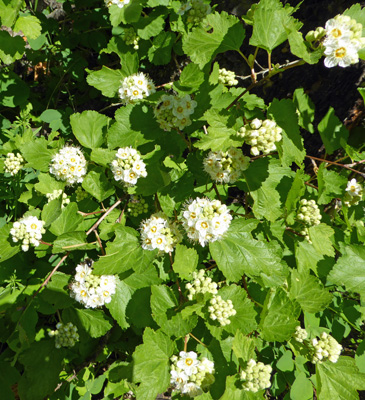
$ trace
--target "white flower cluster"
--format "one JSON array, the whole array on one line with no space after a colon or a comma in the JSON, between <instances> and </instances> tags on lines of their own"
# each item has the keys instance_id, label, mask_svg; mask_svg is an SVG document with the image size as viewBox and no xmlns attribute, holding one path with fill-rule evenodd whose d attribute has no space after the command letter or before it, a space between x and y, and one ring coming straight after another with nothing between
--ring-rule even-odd
<instances>
[{"instance_id":1,"label":"white flower cluster","mask_svg":"<svg viewBox=\"0 0 365 400\"><path fill-rule=\"evenodd\" d=\"M75 191L76 199L77 202L79 202L89 197L89 194L85 191L79 186L78 186Z\"/></svg>"},{"instance_id":2,"label":"white flower cluster","mask_svg":"<svg viewBox=\"0 0 365 400\"><path fill-rule=\"evenodd\" d=\"M179 357L175 356L171 357L172 364L170 373L171 377L170 382L173 387L173 390L179 390L182 394L186 394L190 397L195 397L203 393L203 390L214 382L214 362L211 361L204 357L199 361L196 353L192 351L188 352L180 351Z\"/></svg>"},{"instance_id":3,"label":"white flower cluster","mask_svg":"<svg viewBox=\"0 0 365 400\"><path fill-rule=\"evenodd\" d=\"M4 171L8 173L12 176L16 175L22 168L24 164L24 159L20 153L19 152L16 156L14 153L8 153L4 161Z\"/></svg>"},{"instance_id":4,"label":"white flower cluster","mask_svg":"<svg viewBox=\"0 0 365 400\"><path fill-rule=\"evenodd\" d=\"M301 343L308 338L308 334L306 330L301 328L300 326L297 326L296 329L295 333L294 331L293 337L296 341Z\"/></svg>"},{"instance_id":5,"label":"white flower cluster","mask_svg":"<svg viewBox=\"0 0 365 400\"><path fill-rule=\"evenodd\" d=\"M236 315L236 310L234 309L232 301L230 300L225 301L219 296L214 295L210 301L210 305L208 308L209 313L212 320L216 320L223 326L229 325L231 322L229 318L232 316Z\"/></svg>"},{"instance_id":6,"label":"white flower cluster","mask_svg":"<svg viewBox=\"0 0 365 400\"><path fill-rule=\"evenodd\" d=\"M226 205L221 203L219 200L211 200L204 198L198 198L186 204L183 211L183 225L189 238L194 241L198 241L204 247L209 242L213 242L222 238L224 234L228 229L231 222L232 218Z\"/></svg>"},{"instance_id":7,"label":"white flower cluster","mask_svg":"<svg viewBox=\"0 0 365 400\"><path fill-rule=\"evenodd\" d=\"M76 326L75 326L70 322L66 324L59 322L56 326L56 330L52 330L48 333L50 337L55 337L55 347L58 349L62 347L73 347L79 339L78 331Z\"/></svg>"},{"instance_id":8,"label":"white flower cluster","mask_svg":"<svg viewBox=\"0 0 365 400\"><path fill-rule=\"evenodd\" d=\"M88 259L87 262L81 263L77 265L74 280L70 287L71 291L70 295L87 308L94 308L102 306L107 303L110 303L112 295L116 292L116 279L114 275L104 275L98 276L93 274L92 267L93 261Z\"/></svg>"},{"instance_id":9,"label":"white flower cluster","mask_svg":"<svg viewBox=\"0 0 365 400\"><path fill-rule=\"evenodd\" d=\"M211 13L211 9L210 5L205 3L201 0L192 0L190 1L185 2L187 3L183 3L178 11L178 14L183 15L187 12L187 22L195 25L200 23L207 15Z\"/></svg>"},{"instance_id":10,"label":"white flower cluster","mask_svg":"<svg viewBox=\"0 0 365 400\"><path fill-rule=\"evenodd\" d=\"M220 69L219 68L219 73L218 82L228 86L234 86L238 84L238 81L234 72L229 70L227 70L224 68Z\"/></svg>"},{"instance_id":11,"label":"white flower cluster","mask_svg":"<svg viewBox=\"0 0 365 400\"><path fill-rule=\"evenodd\" d=\"M266 365L261 362L257 362L251 358L247 364L246 369L241 372L240 377L243 381L243 386L244 390L252 392L256 392L263 389L271 387L270 377L272 370L271 365Z\"/></svg>"},{"instance_id":12,"label":"white flower cluster","mask_svg":"<svg viewBox=\"0 0 365 400\"><path fill-rule=\"evenodd\" d=\"M187 94L182 98L176 95L163 95L159 104L155 107L154 112L157 121L162 129L166 131L170 131L174 128L183 129L187 126L190 126L192 122L191 121L190 117L194 112L197 102L191 99L190 95Z\"/></svg>"},{"instance_id":13,"label":"white flower cluster","mask_svg":"<svg viewBox=\"0 0 365 400\"><path fill-rule=\"evenodd\" d=\"M76 183L81 183L87 171L86 168L86 161L84 156L80 149L76 147L72 146L65 146L52 158L52 162L50 166L50 173L56 176L57 179L68 182L66 184L72 185Z\"/></svg>"},{"instance_id":14,"label":"white flower cluster","mask_svg":"<svg viewBox=\"0 0 365 400\"><path fill-rule=\"evenodd\" d=\"M123 8L126 5L130 3L131 0L105 0L105 4L109 7L114 4L115 6L116 4L119 8Z\"/></svg>"},{"instance_id":15,"label":"white flower cluster","mask_svg":"<svg viewBox=\"0 0 365 400\"><path fill-rule=\"evenodd\" d=\"M24 252L29 251L29 245L33 245L35 247L39 246L42 236L45 232L44 226L45 222L40 220L34 216L29 216L23 218L18 221L14 222L13 227L9 230L12 237L13 242L23 242L21 247Z\"/></svg>"},{"instance_id":16,"label":"white flower cluster","mask_svg":"<svg viewBox=\"0 0 365 400\"><path fill-rule=\"evenodd\" d=\"M139 49L139 45L138 43L140 39L133 28L132 27L130 28L124 28L124 40L127 45L133 45L133 47L136 51L137 50Z\"/></svg>"},{"instance_id":17,"label":"white flower cluster","mask_svg":"<svg viewBox=\"0 0 365 400\"><path fill-rule=\"evenodd\" d=\"M338 15L335 17L327 21L325 27L325 37L323 43L325 49L324 52L325 58L324 62L325 66L329 68L337 66L346 67L359 61L358 51L364 47L365 43L365 38L362 38L362 24L356 22L356 20L352 19L348 16Z\"/></svg>"},{"instance_id":18,"label":"white flower cluster","mask_svg":"<svg viewBox=\"0 0 365 400\"><path fill-rule=\"evenodd\" d=\"M138 215L143 214L148 212L149 205L148 207L148 205L144 199L137 195L132 195L130 201L128 202L128 206L127 211L134 217L138 217Z\"/></svg>"},{"instance_id":19,"label":"white flower cluster","mask_svg":"<svg viewBox=\"0 0 365 400\"><path fill-rule=\"evenodd\" d=\"M250 158L244 156L241 150L231 147L229 150L224 152L220 151L215 152L211 151L208 155L203 161L204 169L211 177L211 179L216 181L220 183L233 183L239 179L243 171L247 169L249 165Z\"/></svg>"},{"instance_id":20,"label":"white flower cluster","mask_svg":"<svg viewBox=\"0 0 365 400\"><path fill-rule=\"evenodd\" d=\"M275 121L267 119L262 121L257 118L255 118L251 123L247 124L239 129L237 135L243 138L246 143L251 146L251 154L255 156L259 155L260 151L266 154L276 150L276 145L274 144L282 139L282 129L277 125Z\"/></svg>"},{"instance_id":21,"label":"white flower cluster","mask_svg":"<svg viewBox=\"0 0 365 400\"><path fill-rule=\"evenodd\" d=\"M157 249L161 252L169 253L173 251L176 244L181 241L181 235L175 223L171 223L165 215L161 212L152 214L150 218L143 221L140 228L141 236L142 248L146 250L152 250Z\"/></svg>"},{"instance_id":22,"label":"white flower cluster","mask_svg":"<svg viewBox=\"0 0 365 400\"><path fill-rule=\"evenodd\" d=\"M300 233L311 243L309 236L308 228L316 225L320 224L322 217L319 210L318 206L314 200L301 199L299 203L300 205L297 215L297 219L305 225L304 229Z\"/></svg>"},{"instance_id":23,"label":"white flower cluster","mask_svg":"<svg viewBox=\"0 0 365 400\"><path fill-rule=\"evenodd\" d=\"M361 201L363 194L363 189L362 185L357 182L355 178L352 178L348 183L346 189L346 193L344 197L344 201L345 205L349 207L349 206L356 205Z\"/></svg>"},{"instance_id":24,"label":"white flower cluster","mask_svg":"<svg viewBox=\"0 0 365 400\"><path fill-rule=\"evenodd\" d=\"M129 187L135 185L136 185L138 178L147 176L146 166L141 158L141 154L135 149L131 147L127 147L123 148L119 148L114 159L111 164L111 169L113 173L115 181L123 181L125 185Z\"/></svg>"},{"instance_id":25,"label":"white flower cluster","mask_svg":"<svg viewBox=\"0 0 365 400\"><path fill-rule=\"evenodd\" d=\"M325 332L321 332L320 339L315 338L311 340L311 344L313 347L311 350L312 360L310 361L314 364L319 363L328 360L333 363L337 362L339 357L342 350L342 346L331 336Z\"/></svg>"},{"instance_id":26,"label":"white flower cluster","mask_svg":"<svg viewBox=\"0 0 365 400\"><path fill-rule=\"evenodd\" d=\"M143 99L147 97L151 94L155 92L155 86L152 80L147 77L144 73L137 73L139 74L134 74L125 78L124 79L121 86L118 91L119 92L119 96L124 104L134 103L136 101Z\"/></svg>"},{"instance_id":27,"label":"white flower cluster","mask_svg":"<svg viewBox=\"0 0 365 400\"><path fill-rule=\"evenodd\" d=\"M70 199L66 196L68 195L62 191L62 189L57 190L57 189L51 193L47 193L46 196L49 202L53 200L58 198L58 197L62 196L62 201L61 206L62 208L66 206L66 205L70 203Z\"/></svg>"},{"instance_id":28,"label":"white flower cluster","mask_svg":"<svg viewBox=\"0 0 365 400\"><path fill-rule=\"evenodd\" d=\"M191 301L197 294L202 293L202 294L206 293L210 293L214 295L218 293L217 285L210 277L206 277L204 269L201 269L197 272L193 271L193 280L189 283L186 284L186 289L188 289L189 293L187 297Z\"/></svg>"}]
</instances>

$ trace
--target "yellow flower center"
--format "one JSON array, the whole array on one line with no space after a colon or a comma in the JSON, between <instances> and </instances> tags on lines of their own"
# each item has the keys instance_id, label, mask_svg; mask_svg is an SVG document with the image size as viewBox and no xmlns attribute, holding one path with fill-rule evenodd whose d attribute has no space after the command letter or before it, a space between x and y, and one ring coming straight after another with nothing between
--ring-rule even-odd
<instances>
[{"instance_id":1,"label":"yellow flower center","mask_svg":"<svg viewBox=\"0 0 365 400\"><path fill-rule=\"evenodd\" d=\"M346 54L346 49L343 47L340 48L335 51L335 56L338 58L343 58Z\"/></svg>"},{"instance_id":2,"label":"yellow flower center","mask_svg":"<svg viewBox=\"0 0 365 400\"><path fill-rule=\"evenodd\" d=\"M208 224L206 222L202 222L201 225L201 226L203 229L207 229L208 228Z\"/></svg>"},{"instance_id":3,"label":"yellow flower center","mask_svg":"<svg viewBox=\"0 0 365 400\"><path fill-rule=\"evenodd\" d=\"M183 111L183 107L179 106L178 108L177 106L177 111L178 113L182 113Z\"/></svg>"},{"instance_id":4,"label":"yellow flower center","mask_svg":"<svg viewBox=\"0 0 365 400\"><path fill-rule=\"evenodd\" d=\"M32 224L31 225L31 229L37 229L37 225L34 223Z\"/></svg>"},{"instance_id":5,"label":"yellow flower center","mask_svg":"<svg viewBox=\"0 0 365 400\"><path fill-rule=\"evenodd\" d=\"M337 38L341 36L342 34L342 32L337 28L336 28L332 30L331 33L334 38Z\"/></svg>"},{"instance_id":6,"label":"yellow flower center","mask_svg":"<svg viewBox=\"0 0 365 400\"><path fill-rule=\"evenodd\" d=\"M140 93L139 92L138 90L134 90L133 93L134 96L136 96Z\"/></svg>"},{"instance_id":7,"label":"yellow flower center","mask_svg":"<svg viewBox=\"0 0 365 400\"><path fill-rule=\"evenodd\" d=\"M160 238L158 238L156 242L158 244L162 244L162 239Z\"/></svg>"},{"instance_id":8,"label":"yellow flower center","mask_svg":"<svg viewBox=\"0 0 365 400\"><path fill-rule=\"evenodd\" d=\"M191 358L187 358L185 361L186 365L191 366L193 364L193 360Z\"/></svg>"}]
</instances>

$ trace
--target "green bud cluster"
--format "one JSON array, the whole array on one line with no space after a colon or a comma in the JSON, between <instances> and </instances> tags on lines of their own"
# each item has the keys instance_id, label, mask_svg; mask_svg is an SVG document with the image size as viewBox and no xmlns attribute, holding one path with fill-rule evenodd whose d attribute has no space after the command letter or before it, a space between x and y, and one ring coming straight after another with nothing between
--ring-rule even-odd
<instances>
[{"instance_id":1,"label":"green bud cluster","mask_svg":"<svg viewBox=\"0 0 365 400\"><path fill-rule=\"evenodd\" d=\"M137 196L131 196L131 200L128 202L128 206L127 210L130 214L130 215L134 217L138 217L138 215L147 213L148 211L148 205L144 199L139 196L135 195Z\"/></svg>"},{"instance_id":2,"label":"green bud cluster","mask_svg":"<svg viewBox=\"0 0 365 400\"><path fill-rule=\"evenodd\" d=\"M64 193L60 188L59 190L55 190L51 193L47 193L46 196L49 202L61 196L62 196L62 201L61 206L62 208L66 206L66 205L70 203L70 199L68 198L66 193Z\"/></svg>"},{"instance_id":3,"label":"green bud cluster","mask_svg":"<svg viewBox=\"0 0 365 400\"><path fill-rule=\"evenodd\" d=\"M193 271L193 282L186 284L186 288L190 291L187 297L190 301L199 293L211 293L214 295L218 293L217 287L218 287L217 283L213 282L211 278L205 276L205 271L206 270L202 269L197 272Z\"/></svg>"},{"instance_id":4,"label":"green bud cluster","mask_svg":"<svg viewBox=\"0 0 365 400\"><path fill-rule=\"evenodd\" d=\"M12 176L16 175L22 168L24 164L24 159L21 154L8 153L4 161L4 171L8 173Z\"/></svg>"},{"instance_id":5,"label":"green bud cluster","mask_svg":"<svg viewBox=\"0 0 365 400\"><path fill-rule=\"evenodd\" d=\"M310 43L317 42L321 40L326 34L326 32L324 28L322 27L317 27L316 30L312 30L307 33L305 37L305 40Z\"/></svg>"},{"instance_id":6,"label":"green bud cluster","mask_svg":"<svg viewBox=\"0 0 365 400\"><path fill-rule=\"evenodd\" d=\"M316 225L320 224L322 217L319 209L315 201L313 200L302 199L299 204L300 206L297 215L297 220L305 225L304 229L300 232L310 243L309 232L308 228Z\"/></svg>"},{"instance_id":7,"label":"green bud cluster","mask_svg":"<svg viewBox=\"0 0 365 400\"><path fill-rule=\"evenodd\" d=\"M297 325L295 333L294 332L293 337L297 342L304 343L302 342L308 338L308 334L306 330L301 328L302 327L298 326Z\"/></svg>"},{"instance_id":8,"label":"green bud cluster","mask_svg":"<svg viewBox=\"0 0 365 400\"><path fill-rule=\"evenodd\" d=\"M191 0L191 7L188 12L187 17L187 22L190 23L195 24L199 24L207 15L211 13L211 9L210 5L205 3L201 0Z\"/></svg>"},{"instance_id":9,"label":"green bud cluster","mask_svg":"<svg viewBox=\"0 0 365 400\"><path fill-rule=\"evenodd\" d=\"M76 188L75 193L76 197L76 201L79 202L85 199L90 195L85 191L84 191L80 186Z\"/></svg>"},{"instance_id":10,"label":"green bud cluster","mask_svg":"<svg viewBox=\"0 0 365 400\"><path fill-rule=\"evenodd\" d=\"M73 347L79 339L78 331L76 326L75 326L70 322L66 324L59 322L56 326L57 330L52 330L48 333L50 337L55 337L55 347L59 349L59 348L64 347Z\"/></svg>"},{"instance_id":11,"label":"green bud cluster","mask_svg":"<svg viewBox=\"0 0 365 400\"><path fill-rule=\"evenodd\" d=\"M254 120L242 127L237 132L237 136L243 138L246 143L251 146L251 154L255 156L259 155L260 152L267 154L271 152L276 150L276 145L274 144L282 139L282 129L277 125L275 121L267 119L262 121L256 117Z\"/></svg>"},{"instance_id":12,"label":"green bud cluster","mask_svg":"<svg viewBox=\"0 0 365 400\"><path fill-rule=\"evenodd\" d=\"M224 85L230 86L234 86L238 84L238 81L234 72L229 70L227 70L224 68L220 69L219 70L219 74L218 81Z\"/></svg>"},{"instance_id":13,"label":"green bud cluster","mask_svg":"<svg viewBox=\"0 0 365 400\"><path fill-rule=\"evenodd\" d=\"M130 28L125 28L124 31L124 40L127 45L133 45L133 48L138 51L139 47L138 43L140 39L133 28L132 27Z\"/></svg>"},{"instance_id":14,"label":"green bud cluster","mask_svg":"<svg viewBox=\"0 0 365 400\"><path fill-rule=\"evenodd\" d=\"M339 357L342 350L342 346L331 336L324 332L320 334L320 339L312 339L311 344L312 348L311 349L311 354L312 358L311 362L314 364L329 360L330 362L335 363L337 362Z\"/></svg>"},{"instance_id":15,"label":"green bud cluster","mask_svg":"<svg viewBox=\"0 0 365 400\"><path fill-rule=\"evenodd\" d=\"M271 386L270 377L272 370L271 365L266 365L261 362L257 362L252 359L248 361L246 369L241 372L240 377L243 382L243 386L244 390L249 391L254 393L260 390L267 388Z\"/></svg>"},{"instance_id":16,"label":"green bud cluster","mask_svg":"<svg viewBox=\"0 0 365 400\"><path fill-rule=\"evenodd\" d=\"M85 276L84 285L85 288L89 290L92 289L97 289L100 285L101 277L93 274L89 274Z\"/></svg>"},{"instance_id":17,"label":"green bud cluster","mask_svg":"<svg viewBox=\"0 0 365 400\"><path fill-rule=\"evenodd\" d=\"M217 320L223 326L229 325L232 322L228 319L232 316L236 315L236 310L234 309L232 301L230 300L225 301L219 296L214 295L210 302L210 306L207 308L210 313L210 318L213 320Z\"/></svg>"}]
</instances>

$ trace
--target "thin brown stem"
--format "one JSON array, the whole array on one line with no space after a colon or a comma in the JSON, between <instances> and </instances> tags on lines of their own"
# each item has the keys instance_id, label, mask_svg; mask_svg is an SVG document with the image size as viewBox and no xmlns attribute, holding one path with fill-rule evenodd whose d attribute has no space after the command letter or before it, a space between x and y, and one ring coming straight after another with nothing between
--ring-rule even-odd
<instances>
[{"instance_id":1,"label":"thin brown stem","mask_svg":"<svg viewBox=\"0 0 365 400\"><path fill-rule=\"evenodd\" d=\"M86 235L88 235L97 228L100 224L115 208L124 200L125 196L124 197L117 200L101 217L86 233Z\"/></svg>"},{"instance_id":2,"label":"thin brown stem","mask_svg":"<svg viewBox=\"0 0 365 400\"><path fill-rule=\"evenodd\" d=\"M161 211L162 210L158 197L157 193L155 193L155 207L157 211Z\"/></svg>"},{"instance_id":3,"label":"thin brown stem","mask_svg":"<svg viewBox=\"0 0 365 400\"><path fill-rule=\"evenodd\" d=\"M271 54L272 53L268 52L268 69L270 73L272 71L271 62Z\"/></svg>"},{"instance_id":4,"label":"thin brown stem","mask_svg":"<svg viewBox=\"0 0 365 400\"><path fill-rule=\"evenodd\" d=\"M306 185L311 187L317 190L318 190L318 186L317 188L316 186L311 184L308 182L304 182L305 184Z\"/></svg>"},{"instance_id":5,"label":"thin brown stem","mask_svg":"<svg viewBox=\"0 0 365 400\"><path fill-rule=\"evenodd\" d=\"M310 159L319 161L334 165L344 168L361 175L361 176L365 176L363 175L365 174L352 168L346 166L346 165L338 163L339 162L330 161L325 159L317 158L319 157L310 156L306 155L305 157Z\"/></svg>"},{"instance_id":6,"label":"thin brown stem","mask_svg":"<svg viewBox=\"0 0 365 400\"><path fill-rule=\"evenodd\" d=\"M187 350L187 345L189 337L190 336L186 335L184 341L184 352L188 351Z\"/></svg>"},{"instance_id":7,"label":"thin brown stem","mask_svg":"<svg viewBox=\"0 0 365 400\"><path fill-rule=\"evenodd\" d=\"M222 202L222 200L217 187L215 182L214 184L213 182L213 187L216 194L220 202Z\"/></svg>"},{"instance_id":8,"label":"thin brown stem","mask_svg":"<svg viewBox=\"0 0 365 400\"><path fill-rule=\"evenodd\" d=\"M188 334L199 343L205 347L207 347L204 343L197 338L191 333Z\"/></svg>"},{"instance_id":9,"label":"thin brown stem","mask_svg":"<svg viewBox=\"0 0 365 400\"><path fill-rule=\"evenodd\" d=\"M126 202L116 222L119 223L121 223L121 221L125 212L125 210L128 204L129 198L129 194L126 199Z\"/></svg>"},{"instance_id":10,"label":"thin brown stem","mask_svg":"<svg viewBox=\"0 0 365 400\"><path fill-rule=\"evenodd\" d=\"M242 278L242 282L245 290L247 294L247 297L252 300L252 298L248 290L247 283L245 275L243 275Z\"/></svg>"},{"instance_id":11,"label":"thin brown stem","mask_svg":"<svg viewBox=\"0 0 365 400\"><path fill-rule=\"evenodd\" d=\"M48 246L53 246L53 244L46 242L45 242L42 240L40 240L40 243Z\"/></svg>"},{"instance_id":12,"label":"thin brown stem","mask_svg":"<svg viewBox=\"0 0 365 400\"><path fill-rule=\"evenodd\" d=\"M100 211L96 211L87 213L80 211L77 212L84 217L86 216L98 214L106 212L106 210L98 210Z\"/></svg>"},{"instance_id":13,"label":"thin brown stem","mask_svg":"<svg viewBox=\"0 0 365 400\"><path fill-rule=\"evenodd\" d=\"M106 254L104 248L103 248L101 240L97 231L98 230L94 230L94 233L96 237L100 247L102 255L104 256Z\"/></svg>"}]
</instances>

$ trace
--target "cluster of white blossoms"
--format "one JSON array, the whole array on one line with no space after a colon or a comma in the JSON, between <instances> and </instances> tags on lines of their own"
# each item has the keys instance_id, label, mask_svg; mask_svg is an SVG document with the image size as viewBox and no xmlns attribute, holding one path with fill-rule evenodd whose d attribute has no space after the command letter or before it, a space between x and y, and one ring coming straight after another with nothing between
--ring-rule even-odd
<instances>
[{"instance_id":1,"label":"cluster of white blossoms","mask_svg":"<svg viewBox=\"0 0 365 400\"><path fill-rule=\"evenodd\" d=\"M238 84L238 81L234 72L226 69L225 68L221 68L220 70L219 68L219 73L218 82L228 86L234 86Z\"/></svg>"},{"instance_id":2,"label":"cluster of white blossoms","mask_svg":"<svg viewBox=\"0 0 365 400\"><path fill-rule=\"evenodd\" d=\"M89 194L85 191L79 186L78 186L75 191L76 199L77 202L79 202L89 197Z\"/></svg>"},{"instance_id":3,"label":"cluster of white blossoms","mask_svg":"<svg viewBox=\"0 0 365 400\"><path fill-rule=\"evenodd\" d=\"M348 183L346 189L346 193L344 197L344 201L345 205L349 207L349 206L356 205L361 201L363 194L363 188L361 184L357 182L355 178L352 178Z\"/></svg>"},{"instance_id":4,"label":"cluster of white blossoms","mask_svg":"<svg viewBox=\"0 0 365 400\"><path fill-rule=\"evenodd\" d=\"M4 171L8 173L12 176L16 175L22 168L24 164L24 159L20 153L16 154L12 153L8 153L4 161Z\"/></svg>"},{"instance_id":5,"label":"cluster of white blossoms","mask_svg":"<svg viewBox=\"0 0 365 400\"><path fill-rule=\"evenodd\" d=\"M323 41L325 58L324 62L325 66L329 68L337 66L346 67L359 61L358 51L362 49L365 45L365 38L362 38L362 24L356 22L356 20L352 19L348 16L338 15L335 17L327 21L325 27L325 37Z\"/></svg>"},{"instance_id":6,"label":"cluster of white blossoms","mask_svg":"<svg viewBox=\"0 0 365 400\"><path fill-rule=\"evenodd\" d=\"M191 121L190 117L194 112L197 102L191 99L190 95L186 94L183 98L176 95L163 95L160 101L154 110L155 117L161 128L166 131L170 131L174 128L183 129L187 126L190 126L192 122Z\"/></svg>"},{"instance_id":7,"label":"cluster of white blossoms","mask_svg":"<svg viewBox=\"0 0 365 400\"><path fill-rule=\"evenodd\" d=\"M124 38L123 36L124 42L128 45L132 45L135 50L137 50L139 49L139 45L138 43L140 39L136 33L133 27L129 28L124 28Z\"/></svg>"},{"instance_id":8,"label":"cluster of white blossoms","mask_svg":"<svg viewBox=\"0 0 365 400\"><path fill-rule=\"evenodd\" d=\"M271 386L270 380L272 369L270 365L266 365L261 362L257 362L251 358L247 364L246 369L241 372L240 377L243 381L243 386L244 390L252 392L256 392L263 389L268 388Z\"/></svg>"},{"instance_id":9,"label":"cluster of white blossoms","mask_svg":"<svg viewBox=\"0 0 365 400\"><path fill-rule=\"evenodd\" d=\"M109 7L112 5L116 5L120 8L122 8L126 5L130 3L131 0L105 0L105 4Z\"/></svg>"},{"instance_id":10,"label":"cluster of white blossoms","mask_svg":"<svg viewBox=\"0 0 365 400\"><path fill-rule=\"evenodd\" d=\"M21 248L25 252L29 250L29 246L31 245L35 247L39 246L42 236L45 232L44 226L45 222L41 220L34 216L29 216L23 218L18 221L14 222L13 226L10 230L10 234L12 237L13 242L21 242L22 244Z\"/></svg>"},{"instance_id":11,"label":"cluster of white blossoms","mask_svg":"<svg viewBox=\"0 0 365 400\"><path fill-rule=\"evenodd\" d=\"M155 86L152 80L147 77L144 73L138 73L127 77L123 80L122 84L118 91L119 92L119 96L123 103L126 104L133 103L137 101L145 98L149 96L150 94L155 93Z\"/></svg>"},{"instance_id":12,"label":"cluster of white blossoms","mask_svg":"<svg viewBox=\"0 0 365 400\"><path fill-rule=\"evenodd\" d=\"M271 152L276 150L276 145L274 144L282 139L282 129L277 125L275 121L267 119L263 121L257 118L239 129L237 133L238 136L244 138L245 143L251 146L251 154L255 156L259 155L260 152L267 154Z\"/></svg>"},{"instance_id":13,"label":"cluster of white blossoms","mask_svg":"<svg viewBox=\"0 0 365 400\"><path fill-rule=\"evenodd\" d=\"M146 165L141 158L141 154L135 149L131 147L126 147L124 148L119 148L116 154L114 159L111 164L111 169L113 173L115 181L123 181L124 184L129 187L135 185L140 177L147 177Z\"/></svg>"},{"instance_id":14,"label":"cluster of white blossoms","mask_svg":"<svg viewBox=\"0 0 365 400\"><path fill-rule=\"evenodd\" d=\"M116 279L114 275L104 275L98 276L93 274L92 268L93 260L86 260L88 261L77 265L74 280L70 287L71 291L70 295L87 308L94 308L102 306L105 304L110 303L112 295L116 292Z\"/></svg>"},{"instance_id":15,"label":"cluster of white blossoms","mask_svg":"<svg viewBox=\"0 0 365 400\"><path fill-rule=\"evenodd\" d=\"M86 164L86 160L83 154L79 148L72 146L65 146L52 158L52 162L50 166L50 173L56 176L57 179L67 182L67 184L72 185L76 183L81 183L87 171Z\"/></svg>"},{"instance_id":16,"label":"cluster of white blossoms","mask_svg":"<svg viewBox=\"0 0 365 400\"><path fill-rule=\"evenodd\" d=\"M207 15L211 13L211 9L210 5L205 3L201 0L191 0L183 3L177 13L180 15L187 13L187 22L195 25L200 23Z\"/></svg>"},{"instance_id":17,"label":"cluster of white blossoms","mask_svg":"<svg viewBox=\"0 0 365 400\"><path fill-rule=\"evenodd\" d=\"M183 213L183 225L189 238L194 241L198 241L204 247L209 242L213 242L222 238L224 234L229 228L232 218L226 205L221 203L219 200L210 200L206 198L198 198L187 203L184 208Z\"/></svg>"},{"instance_id":18,"label":"cluster of white blossoms","mask_svg":"<svg viewBox=\"0 0 365 400\"><path fill-rule=\"evenodd\" d=\"M57 190L56 188L52 193L47 193L46 196L49 202L53 200L58 198L58 197L62 196L62 201L61 206L62 208L66 206L66 205L70 203L70 199L68 198L67 194L62 191L62 189Z\"/></svg>"},{"instance_id":19,"label":"cluster of white blossoms","mask_svg":"<svg viewBox=\"0 0 365 400\"><path fill-rule=\"evenodd\" d=\"M311 344L313 347L311 350L312 360L310 361L314 364L321 363L328 360L333 363L337 362L339 357L342 350L342 346L331 336L325 332L321 332L320 339L315 338L311 340Z\"/></svg>"},{"instance_id":20,"label":"cluster of white blossoms","mask_svg":"<svg viewBox=\"0 0 365 400\"><path fill-rule=\"evenodd\" d=\"M214 382L214 362L211 361L204 357L199 361L196 353L192 351L188 352L180 351L179 357L175 356L171 357L172 364L170 373L171 377L170 382L174 390L178 391L191 397L195 397L203 393L203 390Z\"/></svg>"},{"instance_id":21,"label":"cluster of white blossoms","mask_svg":"<svg viewBox=\"0 0 365 400\"><path fill-rule=\"evenodd\" d=\"M233 183L239 179L243 171L247 169L249 165L250 158L244 156L241 150L231 147L227 152L219 151L215 152L211 151L208 155L203 161L204 169L211 177L211 179L220 183Z\"/></svg>"},{"instance_id":22,"label":"cluster of white blossoms","mask_svg":"<svg viewBox=\"0 0 365 400\"><path fill-rule=\"evenodd\" d=\"M297 220L303 223L305 226L300 233L311 243L309 236L309 232L308 228L316 225L320 224L322 217L319 210L318 206L314 200L301 199L299 203L299 209L297 215Z\"/></svg>"},{"instance_id":23,"label":"cluster of white blossoms","mask_svg":"<svg viewBox=\"0 0 365 400\"><path fill-rule=\"evenodd\" d=\"M128 202L128 206L127 210L133 217L137 217L141 214L147 213L148 211L149 206L148 205L144 199L137 195L132 195L130 201Z\"/></svg>"},{"instance_id":24,"label":"cluster of white blossoms","mask_svg":"<svg viewBox=\"0 0 365 400\"><path fill-rule=\"evenodd\" d=\"M218 294L218 286L211 278L206 276L204 269L200 269L197 273L195 270L192 274L194 279L189 283L186 284L186 289L188 289L189 293L187 297L189 300L193 300L194 297L200 293L204 294L205 293L210 293L214 295Z\"/></svg>"},{"instance_id":25,"label":"cluster of white blossoms","mask_svg":"<svg viewBox=\"0 0 365 400\"><path fill-rule=\"evenodd\" d=\"M293 337L296 341L301 343L308 338L308 334L307 331L299 326L297 326L295 331L293 335Z\"/></svg>"},{"instance_id":26,"label":"cluster of white blossoms","mask_svg":"<svg viewBox=\"0 0 365 400\"><path fill-rule=\"evenodd\" d=\"M70 322L66 324L59 322L56 326L56 330L52 330L48 333L50 337L55 337L55 347L58 349L62 347L73 347L79 339L78 331L76 326L75 326Z\"/></svg>"},{"instance_id":27,"label":"cluster of white blossoms","mask_svg":"<svg viewBox=\"0 0 365 400\"><path fill-rule=\"evenodd\" d=\"M232 316L236 315L236 311L233 306L233 304L231 300L224 301L220 296L214 295L210 301L210 305L208 308L209 313L212 320L216 320L223 326L229 325L231 322L229 318Z\"/></svg>"},{"instance_id":28,"label":"cluster of white blossoms","mask_svg":"<svg viewBox=\"0 0 365 400\"><path fill-rule=\"evenodd\" d=\"M161 252L169 253L173 251L175 247L182 239L181 234L176 224L169 221L167 217L161 212L152 214L150 218L143 221L140 228L142 248L146 250L152 250L157 249Z\"/></svg>"}]
</instances>

